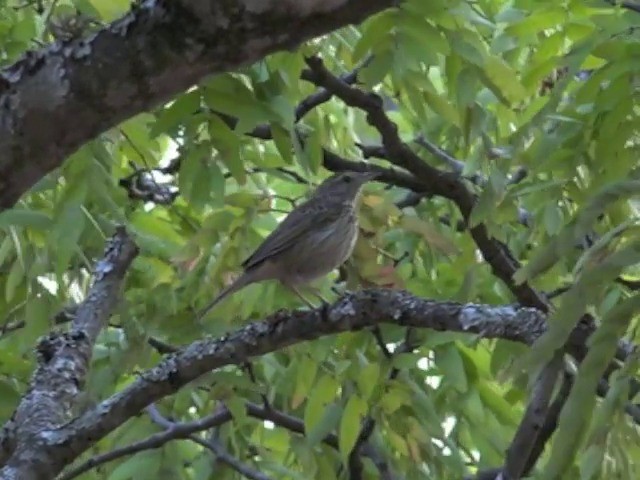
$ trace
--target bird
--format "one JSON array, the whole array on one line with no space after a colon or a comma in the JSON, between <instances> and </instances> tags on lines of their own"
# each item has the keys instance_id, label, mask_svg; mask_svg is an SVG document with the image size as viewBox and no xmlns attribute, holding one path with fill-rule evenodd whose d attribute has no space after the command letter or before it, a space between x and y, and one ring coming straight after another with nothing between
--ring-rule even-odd
<instances>
[{"instance_id":1,"label":"bird","mask_svg":"<svg viewBox=\"0 0 640 480\"><path fill-rule=\"evenodd\" d=\"M251 284L268 280L277 280L292 291L311 308L315 307L299 292L299 286L308 284L326 275L346 261L353 251L358 235L357 205L363 185L379 175L374 172L358 172L348 171L332 175L319 185L309 199L292 210L276 228L242 264L243 272L239 277L217 295L196 317L200 320L216 305L226 297Z\"/></svg>"}]
</instances>

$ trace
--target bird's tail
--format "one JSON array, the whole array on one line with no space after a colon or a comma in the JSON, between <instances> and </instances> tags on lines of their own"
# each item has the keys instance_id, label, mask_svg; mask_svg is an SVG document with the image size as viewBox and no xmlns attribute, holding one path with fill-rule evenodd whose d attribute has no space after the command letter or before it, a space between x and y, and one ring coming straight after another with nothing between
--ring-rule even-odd
<instances>
[{"instance_id":1,"label":"bird's tail","mask_svg":"<svg viewBox=\"0 0 640 480\"><path fill-rule=\"evenodd\" d=\"M220 302L225 298L231 294L234 293L249 284L254 282L254 279L250 277L252 276L245 273L238 278L230 285L222 290L209 304L198 313L196 318L198 322L205 316Z\"/></svg>"}]
</instances>

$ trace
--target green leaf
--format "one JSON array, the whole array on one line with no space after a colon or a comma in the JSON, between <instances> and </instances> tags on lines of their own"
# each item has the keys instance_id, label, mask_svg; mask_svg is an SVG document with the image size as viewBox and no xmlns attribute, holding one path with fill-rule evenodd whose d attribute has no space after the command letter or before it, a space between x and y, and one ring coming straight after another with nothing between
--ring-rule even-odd
<instances>
[{"instance_id":1,"label":"green leaf","mask_svg":"<svg viewBox=\"0 0 640 480\"><path fill-rule=\"evenodd\" d=\"M271 130L273 137L273 139L277 149L285 163L289 164L293 164L293 148L290 139L290 132L283 128L279 125L275 123L271 123Z\"/></svg>"},{"instance_id":2,"label":"green leaf","mask_svg":"<svg viewBox=\"0 0 640 480\"><path fill-rule=\"evenodd\" d=\"M451 344L440 347L435 350L435 360L438 367L443 373L446 382L450 383L454 388L462 393L466 392L468 388L467 375L464 366L462 358L455 344Z\"/></svg>"},{"instance_id":3,"label":"green leaf","mask_svg":"<svg viewBox=\"0 0 640 480\"><path fill-rule=\"evenodd\" d=\"M140 478L155 478L161 464L159 451L151 450L153 451L141 452L128 458L115 468L108 477L108 480L132 480Z\"/></svg>"},{"instance_id":4,"label":"green leaf","mask_svg":"<svg viewBox=\"0 0 640 480\"><path fill-rule=\"evenodd\" d=\"M380 378L380 366L376 363L370 363L358 369L357 383L359 392L364 400L369 400Z\"/></svg>"},{"instance_id":5,"label":"green leaf","mask_svg":"<svg viewBox=\"0 0 640 480\"><path fill-rule=\"evenodd\" d=\"M292 408L296 408L306 397L311 388L314 384L318 368L318 364L311 357L304 356L298 364L297 367L297 373L296 384L292 399Z\"/></svg>"},{"instance_id":6,"label":"green leaf","mask_svg":"<svg viewBox=\"0 0 640 480\"><path fill-rule=\"evenodd\" d=\"M10 209L0 212L0 228L5 229L12 227L20 227L33 228L41 230L45 230L51 227L52 223L51 217L46 213L39 211L23 209Z\"/></svg>"},{"instance_id":7,"label":"green leaf","mask_svg":"<svg viewBox=\"0 0 640 480\"><path fill-rule=\"evenodd\" d=\"M517 37L524 37L530 35L536 35L540 32L546 29L551 29L566 22L567 18L567 13L565 9L558 7L551 7L539 10L512 24L506 28L506 32Z\"/></svg>"},{"instance_id":8,"label":"green leaf","mask_svg":"<svg viewBox=\"0 0 640 480\"><path fill-rule=\"evenodd\" d=\"M18 404L21 397L20 393L10 381L0 377L0 396L3 400L0 404L0 414L5 418L10 417L13 411ZM0 364L2 360L0 356Z\"/></svg>"},{"instance_id":9,"label":"green leaf","mask_svg":"<svg viewBox=\"0 0 640 480\"><path fill-rule=\"evenodd\" d=\"M365 87L372 88L381 83L389 73L393 66L395 58L393 49L380 49L366 67L361 70L358 76L359 81L361 81Z\"/></svg>"},{"instance_id":10,"label":"green leaf","mask_svg":"<svg viewBox=\"0 0 640 480\"><path fill-rule=\"evenodd\" d=\"M330 376L325 374L320 377L309 395L305 410L304 417L305 430L310 437L314 429L320 424L326 408L335 398L338 388L338 384L335 379Z\"/></svg>"},{"instance_id":11,"label":"green leaf","mask_svg":"<svg viewBox=\"0 0 640 480\"><path fill-rule=\"evenodd\" d=\"M640 312L640 295L634 295L610 311L602 320L602 324L590 338L590 347L586 356L580 365L577 376L566 403L559 418L558 429L554 437L553 447L549 461L545 468L544 478L553 479L565 478L566 474L572 465L579 448L590 424L591 413L595 405L597 385L616 351L619 337L624 333L634 315Z\"/></svg>"},{"instance_id":12,"label":"green leaf","mask_svg":"<svg viewBox=\"0 0 640 480\"><path fill-rule=\"evenodd\" d=\"M280 119L273 115L256 97L254 93L242 79L233 74L225 74L212 77L203 90L203 101L215 112L219 112L237 118L238 122L233 130L238 133L250 132L256 125L273 120L279 121Z\"/></svg>"},{"instance_id":13,"label":"green leaf","mask_svg":"<svg viewBox=\"0 0 640 480\"><path fill-rule=\"evenodd\" d=\"M6 279L5 288L5 299L8 304L13 301L16 295L16 291L18 287L23 281L25 277L25 272L24 265L21 261L17 261L13 263L13 264Z\"/></svg>"},{"instance_id":14,"label":"green leaf","mask_svg":"<svg viewBox=\"0 0 640 480\"><path fill-rule=\"evenodd\" d=\"M341 406L336 404L329 404L323 411L318 421L312 430L305 429L307 442L312 447L318 444L329 434L335 430L339 423L343 410Z\"/></svg>"},{"instance_id":15,"label":"green leaf","mask_svg":"<svg viewBox=\"0 0 640 480\"><path fill-rule=\"evenodd\" d=\"M151 126L150 135L152 138L157 136L164 132L171 131L177 127L186 118L188 118L200 108L201 98L201 94L199 90L195 90L184 94L179 97L166 108L157 113L155 123Z\"/></svg>"},{"instance_id":16,"label":"green leaf","mask_svg":"<svg viewBox=\"0 0 640 480\"><path fill-rule=\"evenodd\" d=\"M359 434L361 426L361 422L367 410L366 402L356 394L350 396L344 409L340 423L339 432L339 446L340 452L344 460L347 460L355 444Z\"/></svg>"},{"instance_id":17,"label":"green leaf","mask_svg":"<svg viewBox=\"0 0 640 480\"><path fill-rule=\"evenodd\" d=\"M516 284L520 284L535 277L551 268L560 258L564 256L589 233L591 226L606 207L615 202L632 195L640 191L640 182L633 180L625 180L610 184L595 194L578 214L571 223L562 229L559 234L534 253L529 263L516 272L513 277Z\"/></svg>"},{"instance_id":18,"label":"green leaf","mask_svg":"<svg viewBox=\"0 0 640 480\"><path fill-rule=\"evenodd\" d=\"M555 204L550 204L545 207L544 212L544 223L546 231L548 235L553 235L557 234L560 230L563 224L563 218L562 213L559 206Z\"/></svg>"},{"instance_id":19,"label":"green leaf","mask_svg":"<svg viewBox=\"0 0 640 480\"><path fill-rule=\"evenodd\" d=\"M480 195L473 208L468 221L470 227L472 228L480 224L485 222L494 214L499 198L498 192L495 191L492 184L488 183Z\"/></svg>"},{"instance_id":20,"label":"green leaf","mask_svg":"<svg viewBox=\"0 0 640 480\"><path fill-rule=\"evenodd\" d=\"M522 101L527 97L527 93L513 69L501 59L493 56L485 58L482 70L485 76L485 83L498 98L502 99L508 105L512 105Z\"/></svg>"},{"instance_id":21,"label":"green leaf","mask_svg":"<svg viewBox=\"0 0 640 480\"><path fill-rule=\"evenodd\" d=\"M78 252L80 238L84 230L87 219L83 211L81 203L72 202L68 202L63 209L60 215L56 218L54 227L52 231L53 241L57 243L56 257L56 271L59 275L66 271L73 255Z\"/></svg>"},{"instance_id":22,"label":"green leaf","mask_svg":"<svg viewBox=\"0 0 640 480\"><path fill-rule=\"evenodd\" d=\"M361 61L369 52L377 50L378 45L385 42L388 35L393 29L397 22L397 13L393 10L388 10L372 16L363 23L362 34L359 40L356 44L353 51L353 58L354 62Z\"/></svg>"},{"instance_id":23,"label":"green leaf","mask_svg":"<svg viewBox=\"0 0 640 480\"><path fill-rule=\"evenodd\" d=\"M34 344L39 337L47 333L50 328L52 320L51 312L54 311L51 304L46 299L45 295L39 297L31 298L27 301L25 319L27 327L21 334L21 340L30 345Z\"/></svg>"},{"instance_id":24,"label":"green leaf","mask_svg":"<svg viewBox=\"0 0 640 480\"><path fill-rule=\"evenodd\" d=\"M225 399L224 403L231 413L235 422L240 425L246 420L247 416L246 404L244 400L237 396L232 396L229 398Z\"/></svg>"}]
</instances>

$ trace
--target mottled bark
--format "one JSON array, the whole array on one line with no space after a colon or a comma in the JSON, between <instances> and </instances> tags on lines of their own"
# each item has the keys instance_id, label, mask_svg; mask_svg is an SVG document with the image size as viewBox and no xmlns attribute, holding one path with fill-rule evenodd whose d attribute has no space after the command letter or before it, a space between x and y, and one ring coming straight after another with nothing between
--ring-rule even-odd
<instances>
[{"instance_id":1,"label":"mottled bark","mask_svg":"<svg viewBox=\"0 0 640 480\"><path fill-rule=\"evenodd\" d=\"M156 367L141 374L134 383L66 425L42 436L38 451L39 458L48 460L49 472L53 475L99 440L129 419L137 415L149 404L175 392L200 376L227 365L244 363L250 359L298 343L345 331L356 331L382 323L476 334L488 338L502 338L530 344L546 330L545 316L535 309L442 302L421 299L403 291L385 290L367 290L348 295L331 306L311 311L280 311L259 322L250 324L221 338L196 341L189 346L167 357ZM8 478L50 478L33 476Z\"/></svg>"},{"instance_id":2,"label":"mottled bark","mask_svg":"<svg viewBox=\"0 0 640 480\"><path fill-rule=\"evenodd\" d=\"M397 3L392 0L334 0L276 1L240 0L223 2L211 0L147 0L134 5L129 13L95 34L65 43L56 43L28 53L13 65L0 71L0 210L11 207L22 194L82 145L100 133L136 114L153 108L200 81L205 76L234 69L256 61L275 51L293 48L304 41L351 23L359 22L376 12Z\"/></svg>"},{"instance_id":3,"label":"mottled bark","mask_svg":"<svg viewBox=\"0 0 640 480\"><path fill-rule=\"evenodd\" d=\"M95 266L95 280L84 301L78 308L70 330L65 333L54 332L40 340L37 350L38 364L30 383L28 392L24 395L12 418L3 427L0 454L0 464L5 465L0 471L0 479L17 479L34 480L52 478L51 464L52 460L44 446L48 443L53 432L71 419L72 409L82 388L89 367L93 346L100 331L106 323L117 302L126 270L137 253L137 248L123 229L119 229L110 241L104 256ZM61 456L57 461L64 461Z\"/></svg>"}]
</instances>

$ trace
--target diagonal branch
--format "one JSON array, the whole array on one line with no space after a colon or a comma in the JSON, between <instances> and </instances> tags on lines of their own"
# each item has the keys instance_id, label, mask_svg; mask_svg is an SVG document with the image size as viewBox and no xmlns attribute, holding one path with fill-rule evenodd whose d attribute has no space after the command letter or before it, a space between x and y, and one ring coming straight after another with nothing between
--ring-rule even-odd
<instances>
[{"instance_id":1,"label":"diagonal branch","mask_svg":"<svg viewBox=\"0 0 640 480\"><path fill-rule=\"evenodd\" d=\"M2 459L4 466L0 472L0 478L39 478L48 473L47 455L41 455L38 446L42 444L47 433L57 428L69 419L70 413L87 373L94 343L98 334L106 323L118 299L125 273L137 254L137 248L122 226L118 228L108 244L104 256L95 266L94 282L85 299L77 308L69 333L52 333L41 340L38 346L38 366L32 377L28 393L24 396L10 420L2 429ZM30 472L30 477L24 472Z\"/></svg>"},{"instance_id":2,"label":"diagonal branch","mask_svg":"<svg viewBox=\"0 0 640 480\"><path fill-rule=\"evenodd\" d=\"M192 441L210 450L214 455L217 460L231 468L249 480L270 480L270 477L249 467L229 453L224 448L216 439L205 440L195 435L187 437Z\"/></svg>"},{"instance_id":3,"label":"diagonal branch","mask_svg":"<svg viewBox=\"0 0 640 480\"><path fill-rule=\"evenodd\" d=\"M216 439L205 440L190 432L186 437L188 439L210 450L215 455L216 459L228 466L250 480L271 480L267 476L249 467L228 453ZM170 430L180 427L181 423L172 421L164 417L159 411L156 406L152 404L147 407L147 412L154 423L155 423L170 431Z\"/></svg>"},{"instance_id":4,"label":"diagonal branch","mask_svg":"<svg viewBox=\"0 0 640 480\"><path fill-rule=\"evenodd\" d=\"M503 474L504 479L520 479L536 460L532 461L534 450L538 455L542 452L545 441L549 438L540 438L541 432L550 407L550 403L557 379L562 366L562 355L560 354L552 361L546 365L538 377L529 403L522 420L508 449Z\"/></svg>"},{"instance_id":5,"label":"diagonal branch","mask_svg":"<svg viewBox=\"0 0 640 480\"><path fill-rule=\"evenodd\" d=\"M376 425L376 421L370 413L364 419L355 444L350 453L348 461L349 480L361 480L363 473L363 467L361 459L361 451L366 445L374 431ZM413 330L411 328L407 329L403 343L391 354L384 343L380 330L376 328L374 331L374 335L383 354L387 359L391 359L397 355L413 351L416 346L412 340L412 334ZM392 367L387 377L390 381L396 379L400 372L399 367Z\"/></svg>"},{"instance_id":6,"label":"diagonal branch","mask_svg":"<svg viewBox=\"0 0 640 480\"><path fill-rule=\"evenodd\" d=\"M309 311L278 311L261 322L250 324L221 338L200 340L166 357L155 367L141 374L133 383L63 427L54 429L38 437L38 458L47 466L48 478L60 471L66 464L130 418L140 413L147 405L175 392L200 376L227 365L239 365L255 357L304 341L346 331L357 331L386 322L406 327L429 328L479 334L487 338L506 338L531 345L546 329L545 316L535 309L517 308L511 306L495 307L424 300L402 291L378 289L361 291L344 296L333 305ZM582 338L582 332L577 332L577 338Z\"/></svg>"},{"instance_id":7,"label":"diagonal branch","mask_svg":"<svg viewBox=\"0 0 640 480\"><path fill-rule=\"evenodd\" d=\"M352 0L338 1L308 0L304 2L212 2L208 0L182 0L178 1L137 1L124 16L87 37L50 45L27 53L12 65L0 71L0 209L9 208L34 184L58 166L77 149L100 133L141 112L150 110L212 74L233 70L261 59L274 52L293 48L305 41L353 23L359 23L369 16L395 5L395 0Z\"/></svg>"},{"instance_id":8,"label":"diagonal branch","mask_svg":"<svg viewBox=\"0 0 640 480\"><path fill-rule=\"evenodd\" d=\"M548 441L557 428L559 416L565 404L571 390L573 383L573 377L569 373L564 372L560 388L553 401L549 407L546 416L538 434L538 438L530 452L529 457L524 467L524 475L528 475L535 465L542 454L545 446Z\"/></svg>"},{"instance_id":9,"label":"diagonal branch","mask_svg":"<svg viewBox=\"0 0 640 480\"><path fill-rule=\"evenodd\" d=\"M232 418L231 412L225 408L225 409L195 421L176 423L171 428L167 428L162 432L151 435L145 439L131 444L93 457L81 464L68 470L59 476L57 480L70 480L90 470L108 462L143 451L158 448L171 441L177 439L183 439L196 432L219 426L231 420Z\"/></svg>"},{"instance_id":10,"label":"diagonal branch","mask_svg":"<svg viewBox=\"0 0 640 480\"><path fill-rule=\"evenodd\" d=\"M316 85L324 87L350 106L363 110L367 115L367 121L379 132L387 157L392 163L409 171L419 179L426 191L454 201L466 222L470 218L476 199L456 173L441 171L425 162L400 139L397 126L389 119L383 107L382 99L376 94L368 93L344 83L327 69L319 57L310 57L306 60L312 74L305 76ZM543 311L548 311L549 305L544 297L527 283L517 284L512 279L513 274L520 268L520 264L503 243L491 237L483 223L469 229L472 237L496 276L502 280L523 305L537 308Z\"/></svg>"},{"instance_id":11,"label":"diagonal branch","mask_svg":"<svg viewBox=\"0 0 640 480\"><path fill-rule=\"evenodd\" d=\"M189 438L192 434L220 426L234 419L229 409L224 406L214 413L195 421L185 422L156 421L166 429L164 431L150 436L145 439L117 449L92 457L83 463L68 470L58 477L57 480L71 480L90 470L108 462L143 451L158 448L173 440ZM303 420L294 416L273 408L251 402L245 402L247 416L262 420L267 420L273 422L277 426L301 435L305 435L305 428ZM379 469L384 480L393 480L393 476L385 462L371 446L365 444L362 449L362 454L370 458ZM339 444L337 436L330 432L321 441L334 449L339 451Z\"/></svg>"}]
</instances>

